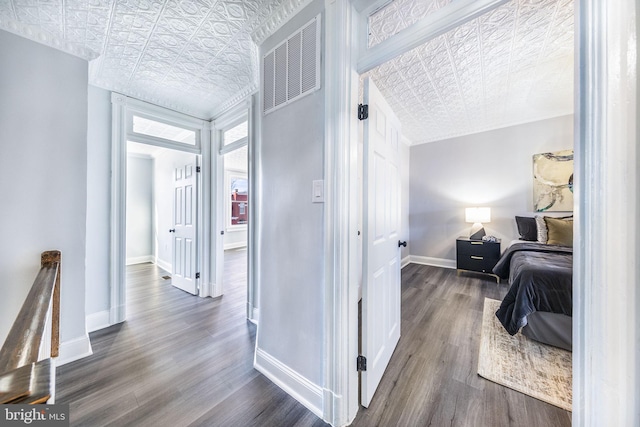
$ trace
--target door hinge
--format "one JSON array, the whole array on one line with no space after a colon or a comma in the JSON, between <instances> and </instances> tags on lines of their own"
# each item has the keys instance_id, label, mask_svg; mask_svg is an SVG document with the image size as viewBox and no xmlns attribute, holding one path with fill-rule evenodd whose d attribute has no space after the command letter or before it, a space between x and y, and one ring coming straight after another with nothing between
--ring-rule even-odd
<instances>
[{"instance_id":1,"label":"door hinge","mask_svg":"<svg viewBox=\"0 0 640 427\"><path fill-rule=\"evenodd\" d=\"M366 357L359 355L357 359L357 371L365 371L367 370L366 361Z\"/></svg>"},{"instance_id":2,"label":"door hinge","mask_svg":"<svg viewBox=\"0 0 640 427\"><path fill-rule=\"evenodd\" d=\"M195 278L198 279L200 278L200 272L198 272L195 274Z\"/></svg>"},{"instance_id":3,"label":"door hinge","mask_svg":"<svg viewBox=\"0 0 640 427\"><path fill-rule=\"evenodd\" d=\"M197 173L201 172L201 168L200 166L196 166L196 171Z\"/></svg>"},{"instance_id":4,"label":"door hinge","mask_svg":"<svg viewBox=\"0 0 640 427\"><path fill-rule=\"evenodd\" d=\"M360 120L364 120L368 118L368 105L366 104L359 104L358 109L358 119Z\"/></svg>"}]
</instances>

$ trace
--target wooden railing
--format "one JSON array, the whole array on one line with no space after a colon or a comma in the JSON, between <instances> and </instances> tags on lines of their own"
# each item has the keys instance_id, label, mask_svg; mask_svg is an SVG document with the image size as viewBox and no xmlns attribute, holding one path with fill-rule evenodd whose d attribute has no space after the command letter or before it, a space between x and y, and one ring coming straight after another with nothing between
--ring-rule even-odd
<instances>
[{"instance_id":1,"label":"wooden railing","mask_svg":"<svg viewBox=\"0 0 640 427\"><path fill-rule=\"evenodd\" d=\"M59 344L60 294L60 265L61 255L59 251L48 251L41 254L41 268L0 352L0 404L11 403L53 403L55 390L55 363L50 359L58 356Z\"/></svg>"}]
</instances>

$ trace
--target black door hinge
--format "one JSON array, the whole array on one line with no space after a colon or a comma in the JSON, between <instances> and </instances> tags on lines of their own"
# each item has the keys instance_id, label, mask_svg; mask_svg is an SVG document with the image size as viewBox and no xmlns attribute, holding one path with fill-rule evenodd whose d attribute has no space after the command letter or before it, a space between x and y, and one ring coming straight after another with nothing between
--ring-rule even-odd
<instances>
[{"instance_id":1,"label":"black door hinge","mask_svg":"<svg viewBox=\"0 0 640 427\"><path fill-rule=\"evenodd\" d=\"M357 371L365 371L367 370L366 361L366 357L359 355L357 359Z\"/></svg>"},{"instance_id":2,"label":"black door hinge","mask_svg":"<svg viewBox=\"0 0 640 427\"><path fill-rule=\"evenodd\" d=\"M368 105L366 104L359 104L358 109L358 119L360 120L364 120L368 118Z\"/></svg>"},{"instance_id":3,"label":"black door hinge","mask_svg":"<svg viewBox=\"0 0 640 427\"><path fill-rule=\"evenodd\" d=\"M197 173L201 172L201 167L199 166L196 167L196 171Z\"/></svg>"},{"instance_id":4,"label":"black door hinge","mask_svg":"<svg viewBox=\"0 0 640 427\"><path fill-rule=\"evenodd\" d=\"M198 271L195 275L195 278L198 279L200 278L200 274Z\"/></svg>"}]
</instances>

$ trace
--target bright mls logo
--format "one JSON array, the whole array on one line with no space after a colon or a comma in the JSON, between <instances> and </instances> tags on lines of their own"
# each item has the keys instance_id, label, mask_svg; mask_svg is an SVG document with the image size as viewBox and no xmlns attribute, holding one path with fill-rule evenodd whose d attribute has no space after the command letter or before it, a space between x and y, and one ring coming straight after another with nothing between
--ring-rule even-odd
<instances>
[{"instance_id":1,"label":"bright mls logo","mask_svg":"<svg viewBox=\"0 0 640 427\"><path fill-rule=\"evenodd\" d=\"M0 405L1 412L0 419L0 426L15 426L24 425L48 427L69 427L69 405Z\"/></svg>"}]
</instances>

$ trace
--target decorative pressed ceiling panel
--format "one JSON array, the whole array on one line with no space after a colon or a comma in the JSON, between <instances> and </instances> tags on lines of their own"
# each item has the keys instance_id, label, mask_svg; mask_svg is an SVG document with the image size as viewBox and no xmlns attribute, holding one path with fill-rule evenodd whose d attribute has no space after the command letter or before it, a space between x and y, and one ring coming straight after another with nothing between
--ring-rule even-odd
<instances>
[{"instance_id":1,"label":"decorative pressed ceiling panel","mask_svg":"<svg viewBox=\"0 0 640 427\"><path fill-rule=\"evenodd\" d=\"M90 83L107 89L206 119L224 110L257 88L259 75L258 55L255 47L311 0L0 0L0 28L32 39L90 60ZM371 76L401 119L405 136L413 143L427 142L573 113L573 0L512 0L506 4L371 71ZM370 46L379 43L454 0L396 0L370 17Z\"/></svg>"},{"instance_id":2,"label":"decorative pressed ceiling panel","mask_svg":"<svg viewBox=\"0 0 640 427\"><path fill-rule=\"evenodd\" d=\"M260 43L290 16L306 4L309 0L182 0L0 0L0 28L32 39L90 60L90 83L114 91L203 118L208 118L256 90L258 77L258 58L254 42Z\"/></svg>"},{"instance_id":3,"label":"decorative pressed ceiling panel","mask_svg":"<svg viewBox=\"0 0 640 427\"><path fill-rule=\"evenodd\" d=\"M372 70L369 74L401 120L404 134L414 145L573 113L574 0L514 0ZM375 45L449 2L445 0L397 0L370 17L370 44Z\"/></svg>"}]
</instances>

